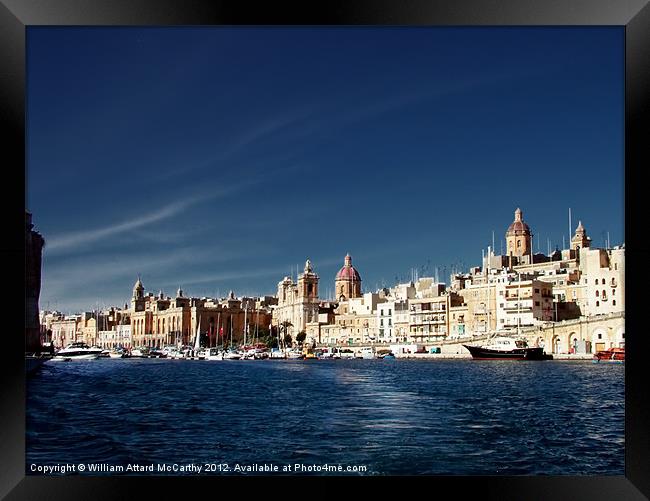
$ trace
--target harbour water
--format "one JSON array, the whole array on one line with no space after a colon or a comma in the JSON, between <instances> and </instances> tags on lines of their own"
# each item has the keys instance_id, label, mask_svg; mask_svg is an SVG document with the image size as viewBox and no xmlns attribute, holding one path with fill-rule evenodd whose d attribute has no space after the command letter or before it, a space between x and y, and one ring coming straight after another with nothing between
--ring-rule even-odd
<instances>
[{"instance_id":1,"label":"harbour water","mask_svg":"<svg viewBox=\"0 0 650 501\"><path fill-rule=\"evenodd\" d=\"M197 474L194 470L178 471L182 465L219 465L204 474L240 474L235 465L246 467L255 475L254 465L276 466L280 474L296 474L281 470L288 465L304 465L307 474L400 475L624 475L624 365L573 361L512 362L508 361L444 360L197 361L146 359L118 359L49 363L27 381L26 474L35 474L34 465L81 464L123 465L178 465L168 473L141 471L133 474ZM343 473L316 469L312 466L341 465ZM71 474L110 475L116 472L87 470Z\"/></svg>"}]
</instances>

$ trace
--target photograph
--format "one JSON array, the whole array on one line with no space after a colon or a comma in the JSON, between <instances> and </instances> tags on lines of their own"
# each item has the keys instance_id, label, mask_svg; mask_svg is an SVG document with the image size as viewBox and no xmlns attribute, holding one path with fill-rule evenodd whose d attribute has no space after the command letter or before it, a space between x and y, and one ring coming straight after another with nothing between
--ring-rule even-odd
<instances>
[{"instance_id":1,"label":"photograph","mask_svg":"<svg viewBox=\"0 0 650 501\"><path fill-rule=\"evenodd\" d=\"M29 26L25 38L26 332L25 476L440 476L625 475L625 28L620 26L159 26Z\"/></svg>"}]
</instances>

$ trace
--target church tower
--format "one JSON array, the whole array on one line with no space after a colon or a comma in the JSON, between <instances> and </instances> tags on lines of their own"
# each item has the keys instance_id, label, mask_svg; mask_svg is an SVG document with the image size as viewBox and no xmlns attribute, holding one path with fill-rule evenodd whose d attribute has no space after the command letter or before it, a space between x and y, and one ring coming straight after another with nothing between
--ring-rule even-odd
<instances>
[{"instance_id":1,"label":"church tower","mask_svg":"<svg viewBox=\"0 0 650 501\"><path fill-rule=\"evenodd\" d=\"M515 219L508 228L506 233L507 251L507 255L519 258L530 255L532 248L532 234L530 228L523 220L523 214L520 208L517 208L515 212Z\"/></svg>"},{"instance_id":2,"label":"church tower","mask_svg":"<svg viewBox=\"0 0 650 501\"><path fill-rule=\"evenodd\" d=\"M304 271L298 278L298 295L299 301L312 301L318 299L318 285L319 277L314 271L310 260L308 259L305 264Z\"/></svg>"},{"instance_id":3,"label":"church tower","mask_svg":"<svg viewBox=\"0 0 650 501\"><path fill-rule=\"evenodd\" d=\"M352 265L352 258L348 253L345 258L344 265L337 274L335 280L335 298L340 301L345 301L351 298L361 297L361 278L357 270Z\"/></svg>"},{"instance_id":4,"label":"church tower","mask_svg":"<svg viewBox=\"0 0 650 501\"><path fill-rule=\"evenodd\" d=\"M590 248L591 238L586 235L585 229L580 220L577 228L574 235L571 241L571 249L579 252L580 249L585 248Z\"/></svg>"},{"instance_id":5,"label":"church tower","mask_svg":"<svg viewBox=\"0 0 650 501\"><path fill-rule=\"evenodd\" d=\"M132 300L131 298L132 311L144 311L145 306L144 288L139 276L138 279L134 286L133 291Z\"/></svg>"}]
</instances>

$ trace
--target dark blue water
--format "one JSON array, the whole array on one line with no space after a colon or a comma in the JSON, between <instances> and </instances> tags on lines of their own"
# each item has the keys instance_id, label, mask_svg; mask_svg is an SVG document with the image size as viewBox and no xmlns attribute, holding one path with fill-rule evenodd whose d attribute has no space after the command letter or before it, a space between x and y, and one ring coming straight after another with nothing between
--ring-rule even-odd
<instances>
[{"instance_id":1,"label":"dark blue water","mask_svg":"<svg viewBox=\"0 0 650 501\"><path fill-rule=\"evenodd\" d=\"M227 464L231 475L235 465L277 465L280 472L285 465L336 465L367 470L353 474L418 475L422 474L503 475L624 475L624 365L570 361L515 362L511 361L440 360L223 361L137 360L121 359L48 363L27 383L26 472L34 465L103 463L108 465L147 464Z\"/></svg>"}]
</instances>

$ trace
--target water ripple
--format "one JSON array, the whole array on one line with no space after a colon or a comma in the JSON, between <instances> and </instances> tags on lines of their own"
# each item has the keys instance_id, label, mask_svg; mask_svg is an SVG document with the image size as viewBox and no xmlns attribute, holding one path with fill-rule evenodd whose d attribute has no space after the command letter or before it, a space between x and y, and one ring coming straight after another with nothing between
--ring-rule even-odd
<instances>
[{"instance_id":1,"label":"water ripple","mask_svg":"<svg viewBox=\"0 0 650 501\"><path fill-rule=\"evenodd\" d=\"M95 462L124 465L130 463L237 463L366 465L365 475L523 475L622 475L624 471L624 366L554 362L536 363L486 362L462 360L426 361L399 361L389 364L360 360L328 362L274 361L207 362L152 360L101 360L45 365L38 375L28 380L26 442L27 463L45 464Z\"/></svg>"}]
</instances>

